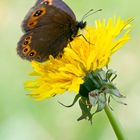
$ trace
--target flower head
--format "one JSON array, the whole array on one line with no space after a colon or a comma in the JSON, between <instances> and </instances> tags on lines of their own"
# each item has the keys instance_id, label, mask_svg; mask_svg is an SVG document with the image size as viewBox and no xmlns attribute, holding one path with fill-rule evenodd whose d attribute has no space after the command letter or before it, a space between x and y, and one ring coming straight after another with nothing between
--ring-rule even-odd
<instances>
[{"instance_id":1,"label":"flower head","mask_svg":"<svg viewBox=\"0 0 140 140\"><path fill-rule=\"evenodd\" d=\"M60 57L54 58L51 56L48 58L50 59L43 63L39 63L34 61L33 60L32 65L35 71L31 74L38 77L34 81L30 81L26 83L26 88L27 88L33 91L30 95L40 100L43 99L54 96L54 95L63 93L66 91L79 93L80 85L84 83L84 78L87 74L91 72L102 68L108 64L110 59L110 56L115 52L130 39L129 33L131 29L130 28L130 23L132 19L127 20L123 20L119 18L113 18L115 19L110 19L106 22L105 20L98 20L95 22L95 26L87 27L84 31L83 36L77 37L64 49L64 54Z\"/></svg>"}]
</instances>

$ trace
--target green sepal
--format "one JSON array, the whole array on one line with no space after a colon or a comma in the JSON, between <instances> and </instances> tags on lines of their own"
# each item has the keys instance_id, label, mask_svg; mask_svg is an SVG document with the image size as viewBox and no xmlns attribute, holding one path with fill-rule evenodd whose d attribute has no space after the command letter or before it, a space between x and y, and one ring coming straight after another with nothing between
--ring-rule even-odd
<instances>
[{"instance_id":1,"label":"green sepal","mask_svg":"<svg viewBox=\"0 0 140 140\"><path fill-rule=\"evenodd\" d=\"M83 85L85 84L81 84L80 87L79 93L82 97L86 97L87 99L88 96L88 91L89 93L88 89Z\"/></svg>"},{"instance_id":2,"label":"green sepal","mask_svg":"<svg viewBox=\"0 0 140 140\"><path fill-rule=\"evenodd\" d=\"M97 102L98 102L99 90L95 89L97 90L94 90L90 92L89 93L89 101L90 103L93 107L96 106Z\"/></svg>"},{"instance_id":3,"label":"green sepal","mask_svg":"<svg viewBox=\"0 0 140 140\"><path fill-rule=\"evenodd\" d=\"M118 101L117 98L116 100L114 96L110 95L111 98L115 101L120 104L127 105L127 104L121 101Z\"/></svg>"},{"instance_id":4,"label":"green sepal","mask_svg":"<svg viewBox=\"0 0 140 140\"><path fill-rule=\"evenodd\" d=\"M100 89L104 83L106 79L106 73L101 69L99 69L95 71L90 73L89 78L91 78L95 86L94 85L94 89Z\"/></svg>"},{"instance_id":5,"label":"green sepal","mask_svg":"<svg viewBox=\"0 0 140 140\"><path fill-rule=\"evenodd\" d=\"M79 94L81 94L81 96L86 97L88 97L88 93L91 91L92 91L96 89L100 89L104 84L106 81L106 73L102 70L96 70L96 71L88 73L87 74L84 78L84 83L80 85L80 89Z\"/></svg>"},{"instance_id":6,"label":"green sepal","mask_svg":"<svg viewBox=\"0 0 140 140\"><path fill-rule=\"evenodd\" d=\"M108 83L105 87L104 93L108 94L113 95L120 98L125 98L125 96L123 96L120 92L112 83Z\"/></svg>"},{"instance_id":7,"label":"green sepal","mask_svg":"<svg viewBox=\"0 0 140 140\"><path fill-rule=\"evenodd\" d=\"M110 107L110 99L111 97L116 101L115 97L124 98L126 97L122 95L121 94L120 92L112 82L117 76L116 72L115 72L112 70L111 69L107 70L107 72L102 69L98 69L98 70L87 73L85 77L83 78L84 82L84 83L80 85L80 87L79 94L76 95L71 105L65 105L59 102L62 105L66 107L72 107L78 101L79 101L79 105L82 112L82 115L76 120L79 121L84 119L88 119L92 124L92 116L98 112L102 111L105 107L105 106L107 103ZM95 112L93 113L91 113L92 106L93 107L97 107ZM125 103L118 101L116 102L127 105ZM111 106L110 108L112 109Z\"/></svg>"},{"instance_id":8,"label":"green sepal","mask_svg":"<svg viewBox=\"0 0 140 140\"><path fill-rule=\"evenodd\" d=\"M98 97L97 108L97 109L94 114L103 110L106 104L107 98L106 100L106 95L104 93L100 93Z\"/></svg>"},{"instance_id":9,"label":"green sepal","mask_svg":"<svg viewBox=\"0 0 140 140\"><path fill-rule=\"evenodd\" d=\"M58 101L58 103L65 107L69 107L67 108L74 106L77 101L81 96L80 94L77 94L74 99L73 103L70 105L65 105L62 103Z\"/></svg>"},{"instance_id":10,"label":"green sepal","mask_svg":"<svg viewBox=\"0 0 140 140\"><path fill-rule=\"evenodd\" d=\"M106 75L105 71L104 71L101 69L100 69L97 71L101 81L105 81L106 79Z\"/></svg>"},{"instance_id":11,"label":"green sepal","mask_svg":"<svg viewBox=\"0 0 140 140\"><path fill-rule=\"evenodd\" d=\"M106 72L106 80L110 82L113 82L114 80L117 76L116 72L111 69L107 69L109 70Z\"/></svg>"},{"instance_id":12,"label":"green sepal","mask_svg":"<svg viewBox=\"0 0 140 140\"><path fill-rule=\"evenodd\" d=\"M90 72L89 74L86 75L86 77L84 77L84 81L85 81L83 85L84 86L85 86L88 91L92 91L95 87L95 84L92 78L89 77L92 76ZM98 84L98 83L97 82L97 84Z\"/></svg>"},{"instance_id":13,"label":"green sepal","mask_svg":"<svg viewBox=\"0 0 140 140\"><path fill-rule=\"evenodd\" d=\"M93 87L92 90L97 89L95 88L100 88L101 84L97 81L99 81L98 73L95 71L96 72L92 72L87 75L87 78L91 79L92 83L93 83L92 86ZM91 91L91 90L90 89L90 91Z\"/></svg>"},{"instance_id":14,"label":"green sepal","mask_svg":"<svg viewBox=\"0 0 140 140\"><path fill-rule=\"evenodd\" d=\"M91 108L91 106L87 105L87 99L82 97L79 101L79 105L81 109L82 113L81 117L78 118L77 121L84 120L82 119L86 119L89 118L87 119L91 121L92 117L92 116L91 112L90 114Z\"/></svg>"}]
</instances>

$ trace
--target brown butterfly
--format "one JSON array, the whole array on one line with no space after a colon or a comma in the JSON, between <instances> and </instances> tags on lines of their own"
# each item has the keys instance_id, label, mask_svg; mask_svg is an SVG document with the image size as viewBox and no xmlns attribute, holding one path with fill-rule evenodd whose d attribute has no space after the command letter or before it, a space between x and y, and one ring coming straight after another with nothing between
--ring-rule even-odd
<instances>
[{"instance_id":1,"label":"brown butterfly","mask_svg":"<svg viewBox=\"0 0 140 140\"><path fill-rule=\"evenodd\" d=\"M49 55L53 55L55 57L61 52L63 51L64 47L66 47L69 42L77 35L79 29L83 29L86 25L86 22L83 22L83 20L79 22L76 21L76 19L75 15L71 9L61 0L38 0L34 6L29 11L24 20L22 24L22 28L24 32L24 34L21 38L18 44L17 48L17 52L19 56L30 61L33 60L37 61L42 62L48 59Z\"/></svg>"}]
</instances>

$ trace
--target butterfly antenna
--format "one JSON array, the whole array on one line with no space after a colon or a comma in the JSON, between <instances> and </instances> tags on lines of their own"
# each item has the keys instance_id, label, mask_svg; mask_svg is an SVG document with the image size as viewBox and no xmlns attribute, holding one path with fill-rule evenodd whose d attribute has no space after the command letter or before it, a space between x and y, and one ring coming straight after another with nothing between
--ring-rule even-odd
<instances>
[{"instance_id":1,"label":"butterfly antenna","mask_svg":"<svg viewBox=\"0 0 140 140\"><path fill-rule=\"evenodd\" d=\"M83 16L81 21L83 21L83 20L91 15L100 11L102 11L102 9L99 9L95 11L92 9L90 10Z\"/></svg>"},{"instance_id":2,"label":"butterfly antenna","mask_svg":"<svg viewBox=\"0 0 140 140\"><path fill-rule=\"evenodd\" d=\"M85 18L89 13L94 11L95 10L91 9L82 17L82 19L86 19Z\"/></svg>"}]
</instances>

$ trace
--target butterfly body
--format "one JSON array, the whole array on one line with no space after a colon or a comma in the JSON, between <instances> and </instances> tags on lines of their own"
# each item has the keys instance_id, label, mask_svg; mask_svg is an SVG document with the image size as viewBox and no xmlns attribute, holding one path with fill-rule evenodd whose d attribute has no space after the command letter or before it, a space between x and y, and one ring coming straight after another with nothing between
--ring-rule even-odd
<instances>
[{"instance_id":1,"label":"butterfly body","mask_svg":"<svg viewBox=\"0 0 140 140\"><path fill-rule=\"evenodd\" d=\"M64 47L66 47L69 42L77 35L79 29L81 28L81 29L85 27L86 23L82 21L81 22L77 22L74 14L72 11L63 1L59 0L38 0L35 5L35 6L31 8L24 20L22 24L22 29L24 33L24 34L21 38L18 44L17 51L18 54L24 59L26 59L30 61L33 60L37 61L42 62L48 59L49 55L53 55L55 57L60 53L63 51Z\"/></svg>"}]
</instances>

